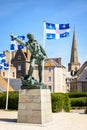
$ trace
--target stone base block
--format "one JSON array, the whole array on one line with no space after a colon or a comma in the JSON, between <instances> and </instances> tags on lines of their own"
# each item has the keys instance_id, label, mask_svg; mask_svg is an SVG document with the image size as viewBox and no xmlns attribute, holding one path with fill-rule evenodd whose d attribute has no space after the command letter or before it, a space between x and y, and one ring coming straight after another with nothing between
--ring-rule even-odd
<instances>
[{"instance_id":1,"label":"stone base block","mask_svg":"<svg viewBox=\"0 0 87 130\"><path fill-rule=\"evenodd\" d=\"M25 123L40 124L47 123L51 121L52 121L52 114L51 103L51 99L50 90L48 89L21 89L19 92L19 99L18 114L18 118L17 122L20 123Z\"/></svg>"}]
</instances>

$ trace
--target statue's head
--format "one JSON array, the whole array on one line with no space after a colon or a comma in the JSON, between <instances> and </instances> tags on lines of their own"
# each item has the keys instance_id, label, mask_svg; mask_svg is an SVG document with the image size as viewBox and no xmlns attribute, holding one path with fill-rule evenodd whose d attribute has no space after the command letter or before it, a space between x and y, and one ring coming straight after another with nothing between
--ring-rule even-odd
<instances>
[{"instance_id":1,"label":"statue's head","mask_svg":"<svg viewBox=\"0 0 87 130\"><path fill-rule=\"evenodd\" d=\"M33 34L29 33L28 32L27 37L29 40L34 40L34 38Z\"/></svg>"}]
</instances>

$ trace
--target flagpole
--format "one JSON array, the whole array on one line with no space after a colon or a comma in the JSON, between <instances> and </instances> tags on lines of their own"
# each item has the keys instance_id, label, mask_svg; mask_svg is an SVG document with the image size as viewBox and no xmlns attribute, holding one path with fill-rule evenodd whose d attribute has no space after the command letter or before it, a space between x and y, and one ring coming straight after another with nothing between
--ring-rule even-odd
<instances>
[{"instance_id":1,"label":"flagpole","mask_svg":"<svg viewBox=\"0 0 87 130\"><path fill-rule=\"evenodd\" d=\"M8 102L9 90L10 78L10 69L11 57L11 50L10 53L9 63L8 76L8 83L7 88L6 101L6 110L8 110Z\"/></svg>"},{"instance_id":2,"label":"flagpole","mask_svg":"<svg viewBox=\"0 0 87 130\"><path fill-rule=\"evenodd\" d=\"M46 32L46 20L44 20L43 33L43 47L45 51L46 38L46 35L45 37L46 33L45 30ZM44 59L43 61L43 66L42 64L43 69L42 74L42 80L44 84Z\"/></svg>"}]
</instances>

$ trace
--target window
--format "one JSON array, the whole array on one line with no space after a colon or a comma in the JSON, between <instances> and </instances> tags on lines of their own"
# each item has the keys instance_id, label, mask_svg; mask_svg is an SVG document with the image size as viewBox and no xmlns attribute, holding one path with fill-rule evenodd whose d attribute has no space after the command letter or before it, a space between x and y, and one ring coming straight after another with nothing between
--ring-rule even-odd
<instances>
[{"instance_id":1,"label":"window","mask_svg":"<svg viewBox=\"0 0 87 130\"><path fill-rule=\"evenodd\" d=\"M13 77L15 77L15 72L13 72Z\"/></svg>"},{"instance_id":2,"label":"window","mask_svg":"<svg viewBox=\"0 0 87 130\"><path fill-rule=\"evenodd\" d=\"M51 80L51 76L49 76L48 79L49 83Z\"/></svg>"},{"instance_id":3,"label":"window","mask_svg":"<svg viewBox=\"0 0 87 130\"><path fill-rule=\"evenodd\" d=\"M5 72L3 72L3 77L5 77Z\"/></svg>"},{"instance_id":4,"label":"window","mask_svg":"<svg viewBox=\"0 0 87 130\"><path fill-rule=\"evenodd\" d=\"M51 72L51 68L49 66L48 71Z\"/></svg>"},{"instance_id":5,"label":"window","mask_svg":"<svg viewBox=\"0 0 87 130\"><path fill-rule=\"evenodd\" d=\"M18 69L20 72L21 68L21 65L18 65Z\"/></svg>"},{"instance_id":6,"label":"window","mask_svg":"<svg viewBox=\"0 0 87 130\"><path fill-rule=\"evenodd\" d=\"M49 86L48 87L50 90L51 92L51 88L53 87Z\"/></svg>"}]
</instances>

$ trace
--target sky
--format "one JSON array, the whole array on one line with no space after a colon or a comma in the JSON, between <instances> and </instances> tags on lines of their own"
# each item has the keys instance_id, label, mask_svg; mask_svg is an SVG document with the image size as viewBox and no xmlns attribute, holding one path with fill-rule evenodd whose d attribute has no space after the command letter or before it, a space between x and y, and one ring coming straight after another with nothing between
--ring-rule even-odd
<instances>
[{"instance_id":1,"label":"sky","mask_svg":"<svg viewBox=\"0 0 87 130\"><path fill-rule=\"evenodd\" d=\"M78 53L78 58L81 65L86 61L87 61L87 17L87 0L71 0L73 1L67 0L0 0L0 53L3 53L3 51L8 50L10 50L10 34L12 33L15 35L27 35L27 33L33 33L36 40L43 46L43 33L44 29L43 24L44 26L44 20L46 20L46 22L57 24L62 24L69 23L70 25L70 33L69 37L59 39L55 40L46 40L45 43L45 50L47 54L48 58L57 58L61 57L62 61L62 64L67 68L70 61L71 51L72 44L72 40L74 28L75 27L76 34L76 38ZM25 40L27 41L27 37Z\"/></svg>"}]
</instances>

